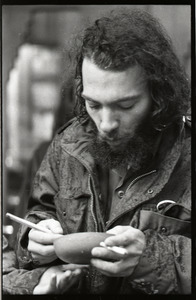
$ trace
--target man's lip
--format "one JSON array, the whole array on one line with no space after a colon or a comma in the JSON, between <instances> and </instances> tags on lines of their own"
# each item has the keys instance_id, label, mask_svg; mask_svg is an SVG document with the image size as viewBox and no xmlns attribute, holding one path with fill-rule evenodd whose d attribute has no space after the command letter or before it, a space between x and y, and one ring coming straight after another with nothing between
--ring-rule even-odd
<instances>
[{"instance_id":1,"label":"man's lip","mask_svg":"<svg viewBox=\"0 0 196 300\"><path fill-rule=\"evenodd\" d=\"M119 145L121 143L121 139L110 138L102 137L101 136L101 140L111 145Z\"/></svg>"},{"instance_id":2,"label":"man's lip","mask_svg":"<svg viewBox=\"0 0 196 300\"><path fill-rule=\"evenodd\" d=\"M116 140L114 137L110 137L101 135L99 136L101 140L106 141L110 141L108 142Z\"/></svg>"}]
</instances>

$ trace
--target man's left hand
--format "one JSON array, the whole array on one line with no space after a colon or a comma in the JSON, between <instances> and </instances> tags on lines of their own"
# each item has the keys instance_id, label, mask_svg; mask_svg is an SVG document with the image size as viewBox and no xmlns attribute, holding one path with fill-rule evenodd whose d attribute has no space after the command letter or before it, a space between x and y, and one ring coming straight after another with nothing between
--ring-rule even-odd
<instances>
[{"instance_id":1,"label":"man's left hand","mask_svg":"<svg viewBox=\"0 0 196 300\"><path fill-rule=\"evenodd\" d=\"M87 265L83 265L67 264L68 265L64 265L52 266L45 271L42 275L38 284L34 289L33 292L34 295L51 294L62 294L68 291L74 284L78 282L83 271L85 271L88 267Z\"/></svg>"},{"instance_id":2,"label":"man's left hand","mask_svg":"<svg viewBox=\"0 0 196 300\"><path fill-rule=\"evenodd\" d=\"M102 247L96 247L92 249L92 253L93 257L91 260L91 264L99 270L103 274L107 276L123 277L131 275L136 267L143 252L145 245L145 235L141 231L130 226L117 226L112 229L106 232L109 233L114 234L114 236L110 236L104 241L106 246L123 246L127 250L127 254L117 254L112 251Z\"/></svg>"}]
</instances>

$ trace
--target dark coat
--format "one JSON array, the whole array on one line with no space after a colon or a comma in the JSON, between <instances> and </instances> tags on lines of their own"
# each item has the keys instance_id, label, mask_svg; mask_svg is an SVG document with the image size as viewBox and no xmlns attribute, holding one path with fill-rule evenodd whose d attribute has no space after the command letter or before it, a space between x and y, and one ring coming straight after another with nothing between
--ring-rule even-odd
<instances>
[{"instance_id":1,"label":"dark coat","mask_svg":"<svg viewBox=\"0 0 196 300\"><path fill-rule=\"evenodd\" d=\"M86 231L105 231L117 225L130 225L143 231L146 238L146 247L138 265L131 276L124 278L107 277L92 268L82 284L85 293L105 294L109 293L130 294L140 292L150 294L187 294L191 293L191 250L190 227L191 191L191 158L190 129L183 123L178 126L173 126L161 133L161 140L156 158L144 172L130 182L118 204L112 208L110 220L105 224L102 216L99 198L100 192L100 187L93 157L88 152L88 144L91 137L88 120L81 125L78 121L74 120L58 133L51 144L38 172L35 178L33 192L30 202L30 210L26 218L36 223L43 219L52 218L59 220L65 234ZM30 268L34 267L30 254L27 250L27 228L22 226L18 238L17 256L21 268ZM157 204L164 200L172 200L177 203L172 203L161 209L157 209Z\"/></svg>"}]
</instances>

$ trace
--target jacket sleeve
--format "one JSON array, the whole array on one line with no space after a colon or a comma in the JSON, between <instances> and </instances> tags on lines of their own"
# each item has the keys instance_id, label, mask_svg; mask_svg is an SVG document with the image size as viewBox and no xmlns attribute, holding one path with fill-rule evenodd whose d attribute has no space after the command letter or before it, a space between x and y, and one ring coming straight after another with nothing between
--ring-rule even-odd
<instances>
[{"instance_id":1,"label":"jacket sleeve","mask_svg":"<svg viewBox=\"0 0 196 300\"><path fill-rule=\"evenodd\" d=\"M59 155L58 150L59 136L57 135L54 139L49 147L47 152L42 162L40 167L35 176L31 194L28 205L28 212L24 218L32 222L37 223L42 220L51 218L56 219L56 211L54 202L54 198L57 193L58 189L58 182L59 174L58 176ZM27 249L28 241L28 233L30 229L23 225L19 229L17 237L17 241L15 249L20 268L30 268L35 266L30 253Z\"/></svg>"},{"instance_id":2,"label":"jacket sleeve","mask_svg":"<svg viewBox=\"0 0 196 300\"><path fill-rule=\"evenodd\" d=\"M10 273L4 274L3 275L3 294L19 295L24 294L33 294L33 291L39 282L41 276L47 268L43 267L42 268L38 268L33 270L17 269L13 269Z\"/></svg>"},{"instance_id":3,"label":"jacket sleeve","mask_svg":"<svg viewBox=\"0 0 196 300\"><path fill-rule=\"evenodd\" d=\"M3 294L33 294L33 291L35 287L38 283L42 274L44 273L47 268L45 267L41 267L30 271L23 269L18 269L17 260L14 251L9 247L7 239L3 236L3 255L2 266L3 264L2 271L2 288Z\"/></svg>"},{"instance_id":4,"label":"jacket sleeve","mask_svg":"<svg viewBox=\"0 0 196 300\"><path fill-rule=\"evenodd\" d=\"M140 229L144 232L146 239L146 247L140 260L138 265L131 276L131 284L133 288L141 290L148 294L191 294L191 250L190 227L190 221L163 215L155 212L145 211L141 211L140 220L141 218ZM184 209L182 214L190 215L189 209ZM182 208L179 204L178 208Z\"/></svg>"},{"instance_id":5,"label":"jacket sleeve","mask_svg":"<svg viewBox=\"0 0 196 300\"><path fill-rule=\"evenodd\" d=\"M141 258L139 263L131 277L131 284L133 288L148 294L191 294L191 242L189 238L175 235L171 237L163 236L152 230L148 230L145 234L147 243L145 250Z\"/></svg>"}]
</instances>

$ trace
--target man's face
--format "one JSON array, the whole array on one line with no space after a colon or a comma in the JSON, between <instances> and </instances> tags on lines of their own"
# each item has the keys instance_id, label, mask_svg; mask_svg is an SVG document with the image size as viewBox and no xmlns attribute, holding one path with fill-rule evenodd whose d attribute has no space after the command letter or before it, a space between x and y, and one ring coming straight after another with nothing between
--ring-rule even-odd
<instances>
[{"instance_id":1,"label":"man's face","mask_svg":"<svg viewBox=\"0 0 196 300\"><path fill-rule=\"evenodd\" d=\"M82 97L84 98L87 112L95 124L98 132L98 136L99 140L104 142L114 151L125 149L128 142L132 139L143 122L149 117L151 108L151 99L148 87L141 67L137 66L131 67L124 71L113 71L100 69L90 59L84 58L82 69L83 87Z\"/></svg>"}]
</instances>

